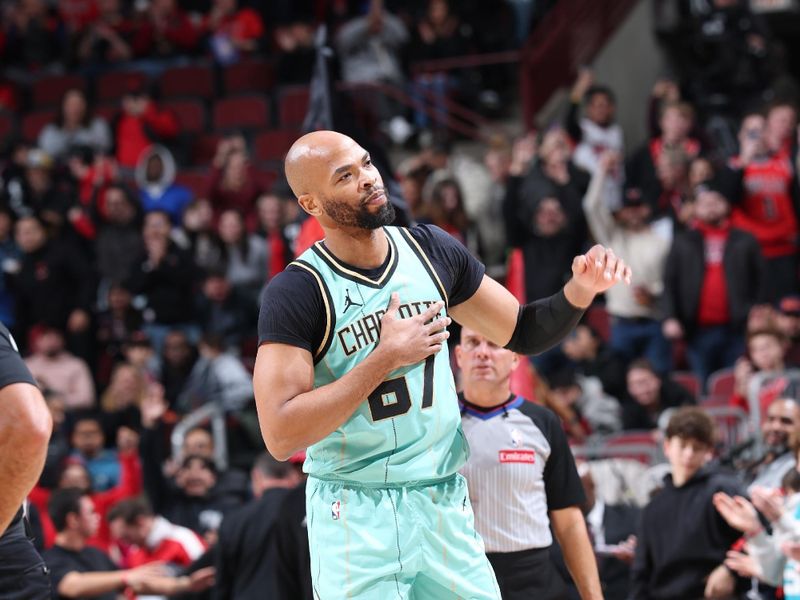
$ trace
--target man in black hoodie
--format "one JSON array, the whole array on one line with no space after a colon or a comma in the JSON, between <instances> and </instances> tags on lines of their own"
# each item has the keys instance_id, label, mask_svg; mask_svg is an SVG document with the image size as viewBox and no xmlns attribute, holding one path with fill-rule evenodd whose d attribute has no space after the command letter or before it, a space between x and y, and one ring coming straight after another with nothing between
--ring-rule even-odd
<instances>
[{"instance_id":1,"label":"man in black hoodie","mask_svg":"<svg viewBox=\"0 0 800 600\"><path fill-rule=\"evenodd\" d=\"M728 549L742 534L729 526L717 512L712 502L715 493L722 491L731 496L744 494L734 477L712 471L707 465L711 457L714 441L714 427L711 418L699 407L685 407L677 410L667 425L664 452L672 468L663 488L644 509L641 522L632 572L632 600L696 600L702 598L725 598L732 594L737 583L733 575L723 564Z\"/></svg>"},{"instance_id":2,"label":"man in black hoodie","mask_svg":"<svg viewBox=\"0 0 800 600\"><path fill-rule=\"evenodd\" d=\"M731 227L728 217L730 207L729 200L733 193L729 182L720 177L699 185L695 191L694 218L690 228L677 234L666 263L663 300L665 320L663 324L663 334L669 339L685 338L687 342L687 357L693 370L703 384L710 373L729 366L744 353L744 327L750 309L760 300L764 271L762 254L756 239L746 231Z\"/></svg>"}]
</instances>

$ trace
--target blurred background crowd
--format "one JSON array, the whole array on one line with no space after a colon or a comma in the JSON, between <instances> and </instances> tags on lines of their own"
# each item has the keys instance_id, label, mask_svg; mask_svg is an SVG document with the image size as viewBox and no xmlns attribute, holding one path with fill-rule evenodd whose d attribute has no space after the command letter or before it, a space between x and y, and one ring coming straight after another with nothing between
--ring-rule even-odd
<instances>
[{"instance_id":1,"label":"blurred background crowd","mask_svg":"<svg viewBox=\"0 0 800 600\"><path fill-rule=\"evenodd\" d=\"M281 173L283 156L306 122L348 132L373 154L398 209L399 223L434 223L458 239L523 301L556 293L569 277L572 258L596 242L612 247L634 270L631 287L615 287L588 310L579 327L558 347L526 362L514 375L515 390L557 412L580 460L607 501L643 506L662 461L658 436L675 407L699 404L717 422L717 459L750 482L775 461L784 469L768 483L777 489L794 463L800 420L799 400L800 332L798 125L797 3L733 0L600 2L524 0L372 0L3 0L0 4L0 135L5 147L0 172L0 320L12 330L29 367L44 390L55 424L45 473L31 496L38 544L50 549L79 500L59 493L76 488L90 495L99 521L85 536L119 567L132 568L160 559L186 568L212 547L225 554L220 523L267 490L301 485L300 456L282 466L263 456L251 384L260 293L267 281L322 235L320 228L299 210ZM649 79L618 86L604 81L603 70L585 66L626 27L642 30L662 61ZM269 551L294 599L303 597L302 505L295 489L272 508L283 545ZM564 22L579 22L584 13L601 25L570 55Z\"/></svg>"}]
</instances>

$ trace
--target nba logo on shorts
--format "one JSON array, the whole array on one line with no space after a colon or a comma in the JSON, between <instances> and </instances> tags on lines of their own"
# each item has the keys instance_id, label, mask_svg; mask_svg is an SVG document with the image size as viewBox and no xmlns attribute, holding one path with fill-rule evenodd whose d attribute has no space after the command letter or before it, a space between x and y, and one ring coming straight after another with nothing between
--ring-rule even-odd
<instances>
[{"instance_id":1,"label":"nba logo on shorts","mask_svg":"<svg viewBox=\"0 0 800 600\"><path fill-rule=\"evenodd\" d=\"M341 504L339 500L337 500L331 503L331 516L333 520L339 520L340 516L340 506Z\"/></svg>"}]
</instances>

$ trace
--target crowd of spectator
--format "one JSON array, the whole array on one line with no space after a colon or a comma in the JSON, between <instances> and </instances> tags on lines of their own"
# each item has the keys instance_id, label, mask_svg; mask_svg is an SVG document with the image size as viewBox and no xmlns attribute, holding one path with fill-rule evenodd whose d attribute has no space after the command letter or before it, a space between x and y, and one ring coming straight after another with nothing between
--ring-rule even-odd
<instances>
[{"instance_id":1,"label":"crowd of spectator","mask_svg":"<svg viewBox=\"0 0 800 600\"><path fill-rule=\"evenodd\" d=\"M675 80L659 80L650 96L650 138L638 147L626 147L624 132L615 119L616 94L585 69L578 74L562 119L514 137L498 130L487 136L480 161L443 135L447 98L455 96L495 108L504 83L502 69L429 73L409 70L408 63L508 47L496 24L530 13L524 1L488 11L482 2L369 2L276 2L152 0L148 2L22 0L4 5L0 46L6 81L21 86L38 76L69 71L90 75L118 69L150 74L201 58L226 66L246 56L271 56L279 83L308 83L314 61L313 24L328 23L342 81L393 84L432 101L433 111L406 110L382 93L369 99L382 141L403 141L414 131L434 130L405 161L381 166L384 176L401 193L404 219L441 226L484 262L488 271L529 301L556 293L570 276L572 259L595 242L611 247L633 268L633 285L612 287L563 344L531 360L536 401L553 408L576 446L622 432L663 430L678 406L732 407L741 423L760 416L772 456L745 466L751 481L770 463L792 468L800 427L792 369L800 365L798 97L775 95L765 102L743 74L752 103L737 109L733 151L713 131L706 90ZM129 79L111 121L95 114L91 95L77 88L64 94L56 118L42 129L35 143L11 139L0 176L0 320L11 328L53 414L54 428L45 471L30 497L37 542L46 550L60 595L67 597L87 582L68 575L82 559L84 572L110 572L102 590L168 594L201 591L211 584L207 565L216 564L219 589L237 598L275 584L293 599L307 596L300 456L287 468L258 455L262 445L253 403L251 377L260 291L320 233L313 220L304 219L284 181L265 178L253 154L253 132L224 132L206 164L201 185L183 185L177 175L186 162L179 119L140 78ZM717 496L731 530L746 531L762 568L737 553L729 565L735 572L780 584L779 541L791 537L793 521L765 536L752 521L749 505ZM224 542L248 533L251 511L268 511L278 542L265 555L278 572L268 583L252 584L266 571L244 561ZM226 453L205 425L186 431L180 451L173 454L171 433L184 416L209 405L220 407L227 427ZM752 496L754 507L778 520L787 515L768 493ZM756 59L769 38L759 22L747 49ZM756 488L783 487L784 470ZM721 74L704 85L734 85ZM758 393L751 384L761 373L768 378ZM781 437L774 432L780 419L791 432ZM0 90L5 109L20 108ZM169 571L146 566L163 560ZM677 371L693 374L686 386Z\"/></svg>"}]
</instances>

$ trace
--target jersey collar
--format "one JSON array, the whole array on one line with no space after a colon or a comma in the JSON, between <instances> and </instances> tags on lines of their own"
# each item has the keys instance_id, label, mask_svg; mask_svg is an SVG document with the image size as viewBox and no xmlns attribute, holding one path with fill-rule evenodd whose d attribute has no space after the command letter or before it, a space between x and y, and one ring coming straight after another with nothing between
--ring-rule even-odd
<instances>
[{"instance_id":1,"label":"jersey collar","mask_svg":"<svg viewBox=\"0 0 800 600\"><path fill-rule=\"evenodd\" d=\"M519 407L524 401L523 397L511 394L505 402L493 407L481 407L468 402L464 397L463 392L458 395L460 409L463 414L468 414L482 420L488 420L502 414L506 414L508 411Z\"/></svg>"}]
</instances>

